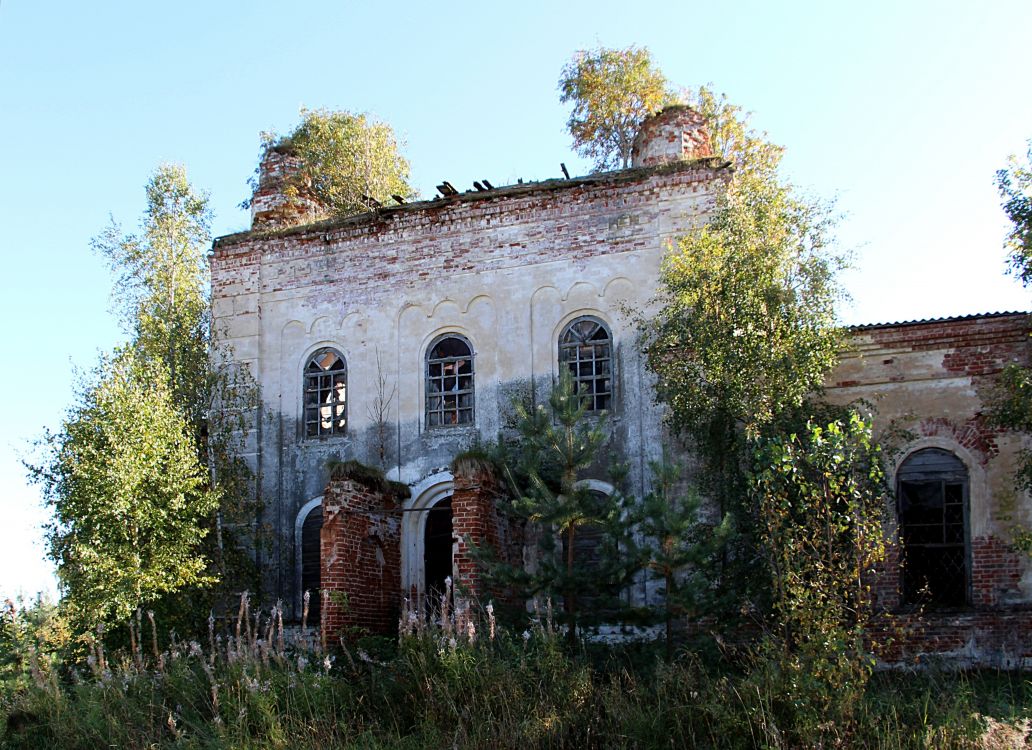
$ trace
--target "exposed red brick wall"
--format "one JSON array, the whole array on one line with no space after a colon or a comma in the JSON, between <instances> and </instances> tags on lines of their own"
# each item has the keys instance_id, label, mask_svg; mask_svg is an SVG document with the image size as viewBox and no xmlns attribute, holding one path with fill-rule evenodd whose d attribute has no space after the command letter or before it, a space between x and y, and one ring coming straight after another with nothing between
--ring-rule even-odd
<instances>
[{"instance_id":1,"label":"exposed red brick wall","mask_svg":"<svg viewBox=\"0 0 1032 750\"><path fill-rule=\"evenodd\" d=\"M878 618L869 630L872 648L881 661L892 664L914 663L928 657L942 656L972 663L1014 665L1019 660L1032 660L1032 609L1025 605L993 609L975 609L953 612L886 613Z\"/></svg>"},{"instance_id":2,"label":"exposed red brick wall","mask_svg":"<svg viewBox=\"0 0 1032 750\"><path fill-rule=\"evenodd\" d=\"M1021 557L1011 546L995 536L983 536L971 540L971 562L972 604L976 607L994 607L1001 606L1021 595L1018 586L1021 576Z\"/></svg>"},{"instance_id":3,"label":"exposed red brick wall","mask_svg":"<svg viewBox=\"0 0 1032 750\"><path fill-rule=\"evenodd\" d=\"M321 533L321 583L324 597L321 624L326 643L333 643L342 635L349 637L363 633L387 634L396 630L400 608L400 525L397 514L386 512L395 508L394 499L351 479L334 479L327 485L323 502L324 521ZM339 596L346 596L346 604Z\"/></svg>"},{"instance_id":4,"label":"exposed red brick wall","mask_svg":"<svg viewBox=\"0 0 1032 750\"><path fill-rule=\"evenodd\" d=\"M251 200L252 227L257 229L282 227L303 223L324 212L324 206L307 190L297 190L298 185L294 186L297 194L289 198L283 193L289 183L300 172L301 162L297 156L269 147L264 154L259 170L259 180Z\"/></svg>"},{"instance_id":5,"label":"exposed red brick wall","mask_svg":"<svg viewBox=\"0 0 1032 750\"><path fill-rule=\"evenodd\" d=\"M706 119L702 114L688 106L681 105L668 107L644 121L640 127L632 145L632 164L636 167L662 164L681 159L688 159L711 156L712 150L709 132L706 126Z\"/></svg>"},{"instance_id":6,"label":"exposed red brick wall","mask_svg":"<svg viewBox=\"0 0 1032 750\"><path fill-rule=\"evenodd\" d=\"M861 327L851 332L850 345L828 383L828 396L841 404L862 397L875 405L875 427L885 427L891 418L918 439L939 438L965 449L984 474L985 482L971 500L981 504L971 512L982 519L970 543L970 605L950 610L925 609L901 603L900 549L895 540L888 545L887 558L874 582L876 607L881 613L870 633L883 661L906 662L934 653L979 663L1032 657L1032 606L1019 584L1028 562L999 536L1007 531L999 523L999 492L1011 493L1013 484L1001 452L1015 450L1014 440L992 424L986 413L997 376L1009 363L1029 364L1030 320L1026 313L1006 313L945 320Z\"/></svg>"},{"instance_id":7,"label":"exposed red brick wall","mask_svg":"<svg viewBox=\"0 0 1032 750\"><path fill-rule=\"evenodd\" d=\"M574 265L598 256L633 251L658 244L661 229L677 237L703 221L730 176L717 159L704 159L648 169L515 186L381 209L346 219L320 223L267 234L252 232L217 239L211 263L213 298L224 303L236 295L259 291L268 294L296 290L342 310L357 309L384 297L396 297L399 289L465 272L483 272L553 262L559 257ZM362 257L362 263L341 263L342 256ZM686 210L686 202L697 196L697 210ZM216 311L216 317L229 317L233 310Z\"/></svg>"},{"instance_id":8,"label":"exposed red brick wall","mask_svg":"<svg viewBox=\"0 0 1032 750\"><path fill-rule=\"evenodd\" d=\"M521 562L522 534L499 510L496 502L501 490L494 476L488 470L467 471L455 473L452 499L453 529L458 541L454 562L457 575L457 585L485 603L489 599L513 599L511 593L490 589L483 579L481 568L472 551L474 545L479 548L490 547L498 558L509 563Z\"/></svg>"}]
</instances>

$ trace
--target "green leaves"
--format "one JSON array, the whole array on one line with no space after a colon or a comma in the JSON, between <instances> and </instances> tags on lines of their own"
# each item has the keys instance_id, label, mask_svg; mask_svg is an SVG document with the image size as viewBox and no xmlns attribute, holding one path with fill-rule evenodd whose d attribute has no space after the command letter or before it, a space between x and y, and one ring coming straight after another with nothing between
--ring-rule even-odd
<instances>
[{"instance_id":1,"label":"green leaves","mask_svg":"<svg viewBox=\"0 0 1032 750\"><path fill-rule=\"evenodd\" d=\"M146 185L147 208L137 234L124 235L114 223L93 241L93 248L107 258L116 277L113 296L131 342L107 357L81 387L60 431L43 438L44 461L28 468L33 479L41 485L56 517L50 528L51 555L56 561L65 599L80 630L101 622L115 623L137 607L189 586L211 583L213 563L219 574L228 572L224 560L235 552L221 521L251 521L253 514L240 511L249 504L248 468L234 456L234 436L243 432L239 414L246 414L258 393L245 373L217 367L209 357L211 338L207 262L211 217L206 196L193 190L182 166L160 165ZM183 621L187 607L169 605Z\"/></svg>"},{"instance_id":2,"label":"green leaves","mask_svg":"<svg viewBox=\"0 0 1032 750\"><path fill-rule=\"evenodd\" d=\"M195 424L203 419L209 399L207 392L209 310L207 297L208 275L206 252L211 240L210 231L211 214L206 195L197 193L191 188L183 166L166 164L159 167L146 185L147 208L139 235L122 235L119 227L114 223L92 242L93 249L105 256L116 276L113 296L127 332L133 337L134 347L145 356L161 360L168 371L174 400L177 406L188 411Z\"/></svg>"},{"instance_id":3,"label":"green leaves","mask_svg":"<svg viewBox=\"0 0 1032 750\"><path fill-rule=\"evenodd\" d=\"M996 183L1001 196L1002 206L1004 211L1013 225L1004 244L1010 253L1008 258L1009 270L1027 287L1032 281L1032 140L1030 140L1024 160L1019 160L1017 156L1011 156L1007 167L998 171L996 175Z\"/></svg>"},{"instance_id":4,"label":"green leaves","mask_svg":"<svg viewBox=\"0 0 1032 750\"><path fill-rule=\"evenodd\" d=\"M265 136L266 146L286 149L300 157L302 166L294 184L287 189L296 195L299 190L308 190L335 215L344 216L365 212L371 208L370 198L381 203L391 202L393 194L406 199L416 196L408 182L410 166L407 160L401 156L399 143L392 128L365 115L343 111L311 110L301 109L301 122L291 134L281 140L271 135Z\"/></svg>"},{"instance_id":5,"label":"green leaves","mask_svg":"<svg viewBox=\"0 0 1032 750\"><path fill-rule=\"evenodd\" d=\"M865 648L864 631L872 613L871 576L886 554L882 523L886 508L886 489L880 451L872 439L869 425L854 411L847 418L820 425L811 422L798 434L768 437L755 443L753 488L761 522L761 542L771 576L776 630L768 644L780 656L781 668L790 677L789 685L816 684L815 690L802 690L793 700L829 703L858 698L872 662ZM817 716L827 707L815 706Z\"/></svg>"},{"instance_id":6,"label":"green leaves","mask_svg":"<svg viewBox=\"0 0 1032 750\"><path fill-rule=\"evenodd\" d=\"M683 239L665 261L660 299L665 305L656 319L645 323L649 364L660 377L660 394L672 409L671 419L675 426L694 434L719 413L728 414L752 435L786 409L798 406L808 394L818 391L837 357L834 303L840 294L834 278L841 261L826 250L826 214L820 207L794 198L787 189L753 177L745 177L731 189L709 226Z\"/></svg>"},{"instance_id":7,"label":"green leaves","mask_svg":"<svg viewBox=\"0 0 1032 750\"><path fill-rule=\"evenodd\" d=\"M582 155L595 161L595 171L629 167L634 136L643 120L674 100L664 76L656 67L647 48L631 46L624 49L599 48L579 51L563 69L559 83L561 103L572 102L573 108L567 126L574 140L574 148Z\"/></svg>"},{"instance_id":8,"label":"green leaves","mask_svg":"<svg viewBox=\"0 0 1032 750\"><path fill-rule=\"evenodd\" d=\"M182 586L204 582L205 559L197 551L205 532L202 522L217 507L218 496L207 487L206 474L198 459L189 423L174 404L167 371L161 363L145 359L128 349L103 360L80 395L80 403L70 410L60 432L46 436L49 462L34 472L56 514L49 531L51 554L57 561L65 601L80 624L124 620L136 608Z\"/></svg>"},{"instance_id":9,"label":"green leaves","mask_svg":"<svg viewBox=\"0 0 1032 750\"><path fill-rule=\"evenodd\" d=\"M509 512L530 522L528 533L530 543L536 541L540 552L531 572L519 566L505 565L482 555L490 577L519 588L522 595L562 597L569 641L575 641L577 629L587 621L597 621L607 611L612 612L620 591L636 569L634 557L629 554L629 523L625 499L619 491L610 494L594 491L582 480L585 470L598 464L607 435L604 420L586 417L587 404L574 391L573 377L565 366L549 398L548 408L514 401L519 444L514 450L502 446L500 461L504 464L512 495ZM592 552L591 560L584 560L584 552Z\"/></svg>"}]
</instances>

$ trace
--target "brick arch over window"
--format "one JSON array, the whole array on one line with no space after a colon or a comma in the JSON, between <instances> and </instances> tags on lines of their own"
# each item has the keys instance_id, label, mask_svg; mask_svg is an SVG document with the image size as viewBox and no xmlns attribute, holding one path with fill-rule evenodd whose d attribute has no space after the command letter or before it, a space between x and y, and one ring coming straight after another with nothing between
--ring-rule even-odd
<instances>
[{"instance_id":1,"label":"brick arch over window","mask_svg":"<svg viewBox=\"0 0 1032 750\"><path fill-rule=\"evenodd\" d=\"M426 406L425 415L427 428L450 427L474 424L475 395L474 390L474 354L472 345L466 338L457 334L447 334L434 340L428 348L426 356Z\"/></svg>"},{"instance_id":2,"label":"brick arch over window","mask_svg":"<svg viewBox=\"0 0 1032 750\"><path fill-rule=\"evenodd\" d=\"M314 352L306 363L303 376L304 431L305 437L322 437L345 434L347 425L347 366L343 355L335 349L326 347Z\"/></svg>"},{"instance_id":3,"label":"brick arch over window","mask_svg":"<svg viewBox=\"0 0 1032 750\"><path fill-rule=\"evenodd\" d=\"M970 479L967 467L953 452L940 448L925 448L908 455L897 471L897 515L902 566L902 600L908 604L921 604L938 607L959 607L970 603L971 576L970 547Z\"/></svg>"},{"instance_id":4,"label":"brick arch over window","mask_svg":"<svg viewBox=\"0 0 1032 750\"><path fill-rule=\"evenodd\" d=\"M558 357L560 368L567 367L572 376L575 390L581 397L589 412L599 412L611 409L613 396L612 337L610 330L602 320L592 316L582 316L570 322L562 331L559 338Z\"/></svg>"}]
</instances>

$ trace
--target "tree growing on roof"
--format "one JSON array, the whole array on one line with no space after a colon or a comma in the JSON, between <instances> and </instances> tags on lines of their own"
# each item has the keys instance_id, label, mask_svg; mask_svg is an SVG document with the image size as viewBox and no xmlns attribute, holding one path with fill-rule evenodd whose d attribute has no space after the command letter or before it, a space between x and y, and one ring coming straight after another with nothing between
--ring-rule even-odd
<instances>
[{"instance_id":1,"label":"tree growing on roof","mask_svg":"<svg viewBox=\"0 0 1032 750\"><path fill-rule=\"evenodd\" d=\"M675 100L665 77L655 64L647 48L632 46L623 49L598 48L578 51L563 69L559 82L560 99L562 103L572 102L574 107L566 124L578 153L595 161L595 171L629 167L631 160L631 148L639 126L649 116Z\"/></svg>"},{"instance_id":2,"label":"tree growing on roof","mask_svg":"<svg viewBox=\"0 0 1032 750\"><path fill-rule=\"evenodd\" d=\"M339 111L301 109L301 121L291 133L282 137L272 133L263 133L263 149L275 149L298 156L302 164L285 191L288 197L296 197L301 190L310 192L335 216L346 216L368 211L377 204L391 202L394 195L406 200L415 197L416 191L408 184L410 165L401 154L401 145L391 126L363 114Z\"/></svg>"}]
</instances>

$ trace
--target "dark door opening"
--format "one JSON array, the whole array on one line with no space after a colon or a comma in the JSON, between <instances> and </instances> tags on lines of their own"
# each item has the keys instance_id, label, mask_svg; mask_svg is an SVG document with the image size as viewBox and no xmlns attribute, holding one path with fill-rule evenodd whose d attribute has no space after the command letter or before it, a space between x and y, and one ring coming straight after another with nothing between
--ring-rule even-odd
<instances>
[{"instance_id":1,"label":"dark door opening","mask_svg":"<svg viewBox=\"0 0 1032 750\"><path fill-rule=\"evenodd\" d=\"M320 504L310 511L303 522L301 533L301 597L307 590L310 594L310 603L308 619L309 624L320 623L321 595L321 567L320 534L323 522L322 508ZM297 616L301 617L300 609Z\"/></svg>"},{"instance_id":2,"label":"dark door opening","mask_svg":"<svg viewBox=\"0 0 1032 750\"><path fill-rule=\"evenodd\" d=\"M453 535L451 498L447 497L428 510L424 533L424 558L426 605L428 612L436 612L440 607L440 600L446 588L445 579L452 576L453 568L452 554L453 550Z\"/></svg>"}]
</instances>

